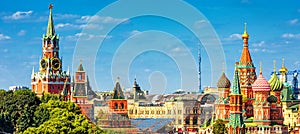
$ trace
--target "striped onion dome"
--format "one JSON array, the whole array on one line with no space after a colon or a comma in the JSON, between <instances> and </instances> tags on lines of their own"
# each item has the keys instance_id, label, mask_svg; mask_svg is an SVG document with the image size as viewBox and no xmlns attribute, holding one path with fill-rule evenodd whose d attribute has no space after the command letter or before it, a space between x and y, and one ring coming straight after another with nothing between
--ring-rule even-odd
<instances>
[{"instance_id":1,"label":"striped onion dome","mask_svg":"<svg viewBox=\"0 0 300 134\"><path fill-rule=\"evenodd\" d=\"M260 71L260 73L258 77L254 83L253 82L252 87L253 91L270 91L270 85L267 80L263 77L262 73Z\"/></svg>"},{"instance_id":2,"label":"striped onion dome","mask_svg":"<svg viewBox=\"0 0 300 134\"><path fill-rule=\"evenodd\" d=\"M270 90L273 91L281 91L283 87L283 85L276 74L276 72L274 72L271 77L269 81L268 81L270 84Z\"/></svg>"},{"instance_id":3,"label":"striped onion dome","mask_svg":"<svg viewBox=\"0 0 300 134\"><path fill-rule=\"evenodd\" d=\"M217 87L220 88L230 88L231 84L230 81L226 76L224 72L223 72L217 83Z\"/></svg>"}]
</instances>

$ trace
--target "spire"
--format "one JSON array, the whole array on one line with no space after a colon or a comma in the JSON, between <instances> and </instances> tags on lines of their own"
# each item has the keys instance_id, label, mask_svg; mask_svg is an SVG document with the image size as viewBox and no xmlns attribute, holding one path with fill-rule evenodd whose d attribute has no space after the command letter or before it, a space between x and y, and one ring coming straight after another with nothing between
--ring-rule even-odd
<instances>
[{"instance_id":1,"label":"spire","mask_svg":"<svg viewBox=\"0 0 300 134\"><path fill-rule=\"evenodd\" d=\"M244 34L243 32L242 38L244 42L243 47L244 45L242 52L242 54L240 60L240 64L243 66L247 66L254 67L252 63L252 59L248 48L248 40L249 36L246 30L246 22L244 28Z\"/></svg>"},{"instance_id":2,"label":"spire","mask_svg":"<svg viewBox=\"0 0 300 134\"><path fill-rule=\"evenodd\" d=\"M78 67L78 70L76 71L84 71L82 63L82 60L80 58L80 63Z\"/></svg>"},{"instance_id":3,"label":"spire","mask_svg":"<svg viewBox=\"0 0 300 134\"><path fill-rule=\"evenodd\" d=\"M114 89L113 99L125 99L121 86L119 82L119 79L121 78L117 77L116 83Z\"/></svg>"},{"instance_id":4,"label":"spire","mask_svg":"<svg viewBox=\"0 0 300 134\"><path fill-rule=\"evenodd\" d=\"M68 65L67 73L66 71L67 76L70 76L70 67Z\"/></svg>"},{"instance_id":5,"label":"spire","mask_svg":"<svg viewBox=\"0 0 300 134\"><path fill-rule=\"evenodd\" d=\"M273 68L273 72L276 73L276 60L273 60L274 67Z\"/></svg>"},{"instance_id":6,"label":"spire","mask_svg":"<svg viewBox=\"0 0 300 134\"><path fill-rule=\"evenodd\" d=\"M242 36L242 38L244 41L244 46L248 46L248 43L249 35L248 35L246 27L247 23L244 23L244 32Z\"/></svg>"},{"instance_id":7,"label":"spire","mask_svg":"<svg viewBox=\"0 0 300 134\"><path fill-rule=\"evenodd\" d=\"M34 67L33 65L31 77L33 80L34 76Z\"/></svg>"},{"instance_id":8,"label":"spire","mask_svg":"<svg viewBox=\"0 0 300 134\"><path fill-rule=\"evenodd\" d=\"M285 67L284 62L284 57L282 60L282 66L279 70L279 72L284 74L288 72L288 69Z\"/></svg>"},{"instance_id":9,"label":"spire","mask_svg":"<svg viewBox=\"0 0 300 134\"><path fill-rule=\"evenodd\" d=\"M241 94L240 85L239 79L239 75L238 72L237 67L235 67L235 72L233 80L233 85L231 93L232 94L238 95Z\"/></svg>"},{"instance_id":10,"label":"spire","mask_svg":"<svg viewBox=\"0 0 300 134\"><path fill-rule=\"evenodd\" d=\"M55 34L54 26L53 22L52 11L53 6L51 3L49 6L50 13L49 16L47 29L46 34L46 36L52 38Z\"/></svg>"},{"instance_id":11,"label":"spire","mask_svg":"<svg viewBox=\"0 0 300 134\"><path fill-rule=\"evenodd\" d=\"M260 60L260 75L262 75L262 62Z\"/></svg>"}]
</instances>

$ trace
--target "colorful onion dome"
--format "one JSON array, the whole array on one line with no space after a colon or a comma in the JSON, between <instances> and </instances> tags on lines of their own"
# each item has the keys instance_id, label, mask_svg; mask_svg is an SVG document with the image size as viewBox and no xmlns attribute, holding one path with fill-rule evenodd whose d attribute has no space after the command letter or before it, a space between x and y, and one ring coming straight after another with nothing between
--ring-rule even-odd
<instances>
[{"instance_id":1,"label":"colorful onion dome","mask_svg":"<svg viewBox=\"0 0 300 134\"><path fill-rule=\"evenodd\" d=\"M217 83L217 87L220 88L230 88L231 84L229 80L226 76L224 72L223 72Z\"/></svg>"},{"instance_id":2,"label":"colorful onion dome","mask_svg":"<svg viewBox=\"0 0 300 134\"><path fill-rule=\"evenodd\" d=\"M276 61L274 61L274 71L269 81L270 85L270 90L273 91L281 91L283 87L283 85L279 79L276 73L276 63L275 65Z\"/></svg>"},{"instance_id":3,"label":"colorful onion dome","mask_svg":"<svg viewBox=\"0 0 300 134\"><path fill-rule=\"evenodd\" d=\"M270 90L273 91L281 91L283 87L283 85L279 79L276 74L276 72L274 73L273 74L270 79L269 81L270 85Z\"/></svg>"},{"instance_id":4,"label":"colorful onion dome","mask_svg":"<svg viewBox=\"0 0 300 134\"><path fill-rule=\"evenodd\" d=\"M267 80L263 77L262 73L262 69L260 66L260 73L258 77L254 83L253 82L252 87L253 91L270 91L270 85Z\"/></svg>"},{"instance_id":5,"label":"colorful onion dome","mask_svg":"<svg viewBox=\"0 0 300 134\"><path fill-rule=\"evenodd\" d=\"M276 103L278 99L277 98L276 96L272 95L268 97L267 100L268 102L272 103Z\"/></svg>"}]
</instances>

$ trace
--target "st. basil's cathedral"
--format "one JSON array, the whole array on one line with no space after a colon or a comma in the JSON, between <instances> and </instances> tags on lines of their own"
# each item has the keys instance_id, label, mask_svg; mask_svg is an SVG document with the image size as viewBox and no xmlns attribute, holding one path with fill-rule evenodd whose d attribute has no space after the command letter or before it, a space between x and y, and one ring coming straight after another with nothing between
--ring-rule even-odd
<instances>
[{"instance_id":1,"label":"st. basil's cathedral","mask_svg":"<svg viewBox=\"0 0 300 134\"><path fill-rule=\"evenodd\" d=\"M253 134L262 133L288 133L288 127L284 123L283 110L282 112L281 91L285 88L289 88L283 86L286 81L286 69L283 65L280 70L281 74L280 77L283 79L279 79L276 72L276 66L274 60L274 71L269 81L267 81L263 75L262 68L262 63L260 66L259 77L256 76L255 67L252 60L248 47L248 42L249 36L246 30L246 25L244 32L242 36L243 42L243 48L241 57L239 62L236 62L234 76L232 86L230 81L223 72L217 84L217 87L219 92L219 96L215 103L215 109L216 119L220 119L224 121L229 134L240 134L249 133Z\"/></svg>"}]
</instances>

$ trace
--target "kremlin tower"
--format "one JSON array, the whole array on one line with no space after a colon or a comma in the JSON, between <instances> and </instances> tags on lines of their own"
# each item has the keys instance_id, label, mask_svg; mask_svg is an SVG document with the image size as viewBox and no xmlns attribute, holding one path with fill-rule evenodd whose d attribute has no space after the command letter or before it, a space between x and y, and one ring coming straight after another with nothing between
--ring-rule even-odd
<instances>
[{"instance_id":1,"label":"kremlin tower","mask_svg":"<svg viewBox=\"0 0 300 134\"><path fill-rule=\"evenodd\" d=\"M43 35L42 56L40 60L40 64L39 71L37 72L32 71L31 79L32 91L36 93L37 96L42 96L43 93L57 94L61 94L64 96L64 100L69 100L70 98L70 90L71 86L70 81L70 75L68 70L67 72L62 70L62 61L60 57L59 59L59 37L55 32L53 21L52 12L52 4L50 4L49 8L50 12L48 21L48 25L46 31L46 35Z\"/></svg>"},{"instance_id":2,"label":"kremlin tower","mask_svg":"<svg viewBox=\"0 0 300 134\"><path fill-rule=\"evenodd\" d=\"M246 30L246 24L245 22L244 32L242 36L243 42L243 48L241 57L239 62L236 63L239 74L240 87L242 92L243 98L247 98L245 101L247 102L243 104L243 108L246 113L246 116L249 117L253 116L253 108L252 104L253 102L252 98L254 98L251 84L252 85L256 79L256 74L255 69L256 69L252 61L252 60L248 47L248 42L249 36Z\"/></svg>"}]
</instances>

